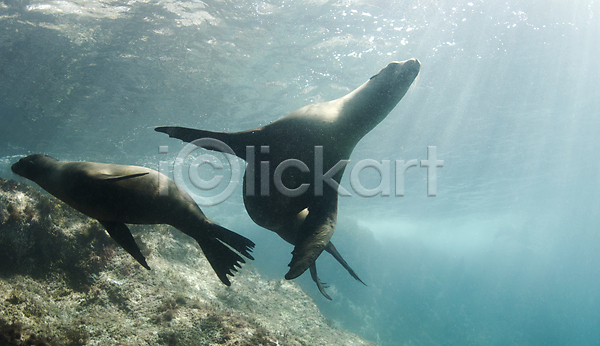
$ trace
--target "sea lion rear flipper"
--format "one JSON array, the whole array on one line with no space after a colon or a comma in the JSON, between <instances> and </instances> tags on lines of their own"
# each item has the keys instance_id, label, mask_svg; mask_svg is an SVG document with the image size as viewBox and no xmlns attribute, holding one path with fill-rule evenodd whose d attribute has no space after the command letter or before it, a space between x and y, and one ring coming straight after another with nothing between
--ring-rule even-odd
<instances>
[{"instance_id":1,"label":"sea lion rear flipper","mask_svg":"<svg viewBox=\"0 0 600 346\"><path fill-rule=\"evenodd\" d=\"M238 251L247 258L254 259L249 253L255 244L250 240L240 235L214 223L209 223L207 228L206 226L193 232L186 231L185 233L195 239L198 243L211 266L221 281L227 286L231 285L227 275L234 276L233 272L237 272L237 268L241 268L241 263L245 263L245 260L229 247L227 245Z\"/></svg>"},{"instance_id":2,"label":"sea lion rear flipper","mask_svg":"<svg viewBox=\"0 0 600 346\"><path fill-rule=\"evenodd\" d=\"M250 253L256 244L249 239L225 228L216 224L213 224L211 230L211 234L222 242L228 245L240 253L244 256L252 260L255 260Z\"/></svg>"},{"instance_id":3,"label":"sea lion rear flipper","mask_svg":"<svg viewBox=\"0 0 600 346\"><path fill-rule=\"evenodd\" d=\"M246 158L246 146L254 145L251 137L256 130L233 133L210 131L174 126L163 126L155 128L155 131L164 133L169 135L169 137L179 139L183 141L191 143L198 139L206 138L210 138L218 140L228 145L233 151L235 155L245 160ZM205 149L216 150L212 146Z\"/></svg>"},{"instance_id":4,"label":"sea lion rear flipper","mask_svg":"<svg viewBox=\"0 0 600 346\"><path fill-rule=\"evenodd\" d=\"M328 286L327 284L321 282L317 275L316 263L314 263L309 267L311 276L313 280L316 284L319 290L323 296L329 300L333 299L327 294L325 290Z\"/></svg>"},{"instance_id":5,"label":"sea lion rear flipper","mask_svg":"<svg viewBox=\"0 0 600 346\"><path fill-rule=\"evenodd\" d=\"M330 241L335 229L337 213L337 193L331 189L332 193L323 197L316 206L309 207L309 213L300 228L293 252L292 253L293 257L289 265L290 269L284 277L288 280L294 279L306 271L317 259Z\"/></svg>"},{"instance_id":6,"label":"sea lion rear flipper","mask_svg":"<svg viewBox=\"0 0 600 346\"><path fill-rule=\"evenodd\" d=\"M339 253L331 241L329 244L325 247L325 251L326 251L332 255L349 273L352 277L366 286L367 286L357 275L354 271L342 257Z\"/></svg>"},{"instance_id":7,"label":"sea lion rear flipper","mask_svg":"<svg viewBox=\"0 0 600 346\"><path fill-rule=\"evenodd\" d=\"M98 220L106 229L109 234L114 240L146 269L150 270L150 268L146 262L145 258L142 254L133 237L130 231L127 226L123 223L106 221L102 221Z\"/></svg>"},{"instance_id":8,"label":"sea lion rear flipper","mask_svg":"<svg viewBox=\"0 0 600 346\"><path fill-rule=\"evenodd\" d=\"M237 272L237 268L241 268L241 263L245 263L244 259L228 247L215 238L213 237L204 236L196 238L196 240L201 248L206 258L219 278L225 285L230 286L231 283L226 275L234 276L233 272Z\"/></svg>"}]
</instances>

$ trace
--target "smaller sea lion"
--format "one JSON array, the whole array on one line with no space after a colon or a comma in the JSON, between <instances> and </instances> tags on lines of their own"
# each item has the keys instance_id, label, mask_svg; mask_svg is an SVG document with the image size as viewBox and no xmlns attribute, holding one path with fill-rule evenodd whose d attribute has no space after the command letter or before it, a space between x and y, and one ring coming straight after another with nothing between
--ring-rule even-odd
<instances>
[{"instance_id":1,"label":"smaller sea lion","mask_svg":"<svg viewBox=\"0 0 600 346\"><path fill-rule=\"evenodd\" d=\"M249 259L254 259L249 253L255 244L251 240L209 221L192 198L170 178L154 170L145 167L76 161L64 162L46 155L36 154L22 158L10 167L15 174L33 181L54 196L82 213L99 221L106 229L111 237L144 267L150 269L126 224L169 224L197 241L216 274L225 285L231 286L227 275L232 276L245 260L235 252L230 247Z\"/></svg>"}]
</instances>

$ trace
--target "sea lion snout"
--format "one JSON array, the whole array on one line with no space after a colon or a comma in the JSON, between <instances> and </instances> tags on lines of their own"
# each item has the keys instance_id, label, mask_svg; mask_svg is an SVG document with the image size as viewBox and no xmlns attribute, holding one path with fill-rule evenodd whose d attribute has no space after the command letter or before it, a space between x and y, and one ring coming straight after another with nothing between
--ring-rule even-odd
<instances>
[{"instance_id":1,"label":"sea lion snout","mask_svg":"<svg viewBox=\"0 0 600 346\"><path fill-rule=\"evenodd\" d=\"M399 69L401 68L405 70L419 71L421 65L418 59L414 58L403 61L393 61L388 64L383 70L390 68L391 69Z\"/></svg>"},{"instance_id":2,"label":"sea lion snout","mask_svg":"<svg viewBox=\"0 0 600 346\"><path fill-rule=\"evenodd\" d=\"M395 67L397 68L397 72L401 75L404 75L414 79L419 74L421 65L418 59L414 58L401 62L396 63Z\"/></svg>"},{"instance_id":3,"label":"sea lion snout","mask_svg":"<svg viewBox=\"0 0 600 346\"><path fill-rule=\"evenodd\" d=\"M403 62L403 66L407 69L417 71L421 70L420 69L421 65L418 59L414 58L413 58Z\"/></svg>"},{"instance_id":4,"label":"sea lion snout","mask_svg":"<svg viewBox=\"0 0 600 346\"><path fill-rule=\"evenodd\" d=\"M376 75L372 76L370 80L375 80L373 79L381 80L377 83L392 83L392 85L385 86L385 88L394 88L393 84L397 84L408 87L419 74L421 65L418 59L413 58L405 61L395 61L391 62L385 67L379 71Z\"/></svg>"},{"instance_id":5,"label":"sea lion snout","mask_svg":"<svg viewBox=\"0 0 600 346\"><path fill-rule=\"evenodd\" d=\"M30 156L29 156L22 158L11 166L11 171L17 175L25 177L28 171L31 171L35 164L32 161Z\"/></svg>"},{"instance_id":6,"label":"sea lion snout","mask_svg":"<svg viewBox=\"0 0 600 346\"><path fill-rule=\"evenodd\" d=\"M18 161L11 166L11 171L16 174L19 176L22 168L21 161L22 159Z\"/></svg>"},{"instance_id":7,"label":"sea lion snout","mask_svg":"<svg viewBox=\"0 0 600 346\"><path fill-rule=\"evenodd\" d=\"M39 154L34 154L22 158L11 166L11 171L16 174L22 177L29 179L34 179L39 171L41 166L45 160L51 161L52 160L56 161L56 159L50 157L45 155Z\"/></svg>"},{"instance_id":8,"label":"sea lion snout","mask_svg":"<svg viewBox=\"0 0 600 346\"><path fill-rule=\"evenodd\" d=\"M413 83L419 75L421 65L418 59L413 58L405 61L395 63L391 63L389 66L393 64L393 69L390 74L390 78L392 81L394 88L399 87L400 89L407 90Z\"/></svg>"}]
</instances>

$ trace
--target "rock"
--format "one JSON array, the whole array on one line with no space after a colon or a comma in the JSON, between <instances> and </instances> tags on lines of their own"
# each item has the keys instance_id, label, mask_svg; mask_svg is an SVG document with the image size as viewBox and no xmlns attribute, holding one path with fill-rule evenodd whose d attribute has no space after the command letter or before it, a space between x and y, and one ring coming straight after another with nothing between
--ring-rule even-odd
<instances>
[{"instance_id":1,"label":"rock","mask_svg":"<svg viewBox=\"0 0 600 346\"><path fill-rule=\"evenodd\" d=\"M148 272L116 245L97 222L77 212L56 199L24 184L0 178L0 344L15 345L33 344L38 345L272 345L375 345L348 332L331 327L332 323L322 316L313 300L293 281L264 279L249 262L232 279L232 287L222 286L194 240L167 226L130 226L132 232L152 268Z\"/></svg>"}]
</instances>

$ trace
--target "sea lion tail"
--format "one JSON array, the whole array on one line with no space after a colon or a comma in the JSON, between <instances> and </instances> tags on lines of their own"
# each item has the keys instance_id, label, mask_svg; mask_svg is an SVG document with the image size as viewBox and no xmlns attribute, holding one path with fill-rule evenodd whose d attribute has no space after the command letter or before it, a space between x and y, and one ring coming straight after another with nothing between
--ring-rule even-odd
<instances>
[{"instance_id":1,"label":"sea lion tail","mask_svg":"<svg viewBox=\"0 0 600 346\"><path fill-rule=\"evenodd\" d=\"M209 233L197 238L196 239L211 266L219 278L225 285L230 286L231 284L227 275L234 276L234 272L237 272L237 268L241 268L241 263L245 263L244 259L230 248L227 245L238 251L247 258L253 259L249 252L254 247L254 243L248 239L213 223L212 228Z\"/></svg>"}]
</instances>

